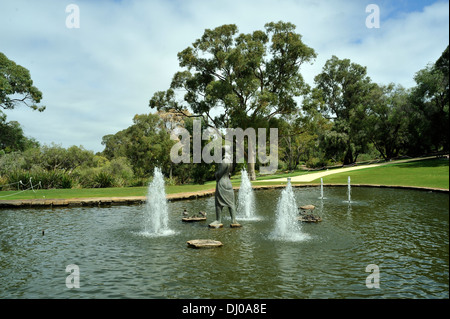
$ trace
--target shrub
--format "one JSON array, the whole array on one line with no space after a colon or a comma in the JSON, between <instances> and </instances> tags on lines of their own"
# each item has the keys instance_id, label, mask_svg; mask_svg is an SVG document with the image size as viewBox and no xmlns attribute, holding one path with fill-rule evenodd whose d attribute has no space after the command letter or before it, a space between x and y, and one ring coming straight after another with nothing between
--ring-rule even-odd
<instances>
[{"instance_id":1,"label":"shrub","mask_svg":"<svg viewBox=\"0 0 450 319\"><path fill-rule=\"evenodd\" d=\"M121 187L129 185L134 176L133 170L129 164L128 159L124 157L119 157L113 159L109 162L102 168L102 172L110 175L114 178L115 182L115 186Z\"/></svg>"},{"instance_id":2,"label":"shrub","mask_svg":"<svg viewBox=\"0 0 450 319\"><path fill-rule=\"evenodd\" d=\"M22 153L18 152L13 152L11 153L5 154L1 156L0 157L0 175L7 175L9 172L18 170L22 169L25 164L25 159Z\"/></svg>"},{"instance_id":3,"label":"shrub","mask_svg":"<svg viewBox=\"0 0 450 319\"><path fill-rule=\"evenodd\" d=\"M148 178L136 177L129 181L128 185L132 187L141 187L148 186L151 180L151 179Z\"/></svg>"},{"instance_id":4,"label":"shrub","mask_svg":"<svg viewBox=\"0 0 450 319\"><path fill-rule=\"evenodd\" d=\"M66 174L63 174L61 181L61 188L65 189L69 189L73 187L74 183L72 177Z\"/></svg>"},{"instance_id":5,"label":"shrub","mask_svg":"<svg viewBox=\"0 0 450 319\"><path fill-rule=\"evenodd\" d=\"M179 184L179 183L176 177L171 177L173 178L165 178L165 185L168 186L174 186Z\"/></svg>"},{"instance_id":6,"label":"shrub","mask_svg":"<svg viewBox=\"0 0 450 319\"><path fill-rule=\"evenodd\" d=\"M72 176L77 183L81 188L90 188L94 187L95 183L95 177L98 173L100 170L100 168L78 168L72 172Z\"/></svg>"},{"instance_id":7,"label":"shrub","mask_svg":"<svg viewBox=\"0 0 450 319\"><path fill-rule=\"evenodd\" d=\"M6 176L1 176L0 174L0 191L4 190L8 190L9 189L8 180Z\"/></svg>"},{"instance_id":8,"label":"shrub","mask_svg":"<svg viewBox=\"0 0 450 319\"><path fill-rule=\"evenodd\" d=\"M40 167L35 167L30 170L16 170L9 172L6 176L8 183L16 183L21 181L20 188L21 190L27 189L31 187L36 188L40 183L40 187L45 189L58 188L72 188L73 182L72 177L68 175L65 171L61 170L54 170L48 171Z\"/></svg>"},{"instance_id":9,"label":"shrub","mask_svg":"<svg viewBox=\"0 0 450 319\"><path fill-rule=\"evenodd\" d=\"M102 188L113 187L115 182L114 177L110 174L104 171L101 171L95 175L94 180L94 185L91 187L98 188Z\"/></svg>"},{"instance_id":10,"label":"shrub","mask_svg":"<svg viewBox=\"0 0 450 319\"><path fill-rule=\"evenodd\" d=\"M315 157L311 157L306 163L306 167L311 168L319 168L326 167L327 165L327 161L324 159L319 158Z\"/></svg>"}]
</instances>

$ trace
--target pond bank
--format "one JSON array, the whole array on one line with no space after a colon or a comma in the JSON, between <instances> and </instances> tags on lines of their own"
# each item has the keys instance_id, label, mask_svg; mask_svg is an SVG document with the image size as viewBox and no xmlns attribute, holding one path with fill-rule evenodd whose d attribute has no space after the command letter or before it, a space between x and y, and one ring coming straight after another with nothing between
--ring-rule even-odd
<instances>
[{"instance_id":1,"label":"pond bank","mask_svg":"<svg viewBox=\"0 0 450 319\"><path fill-rule=\"evenodd\" d=\"M146 196L129 196L127 197L94 197L82 198L60 199L33 199L11 200L0 200L0 208L27 208L50 207L68 207L91 206L131 205L141 204L145 203L147 199ZM188 200L200 198L214 195L215 189L193 192L188 192L169 194L165 195L168 201ZM414 189L428 191L449 193L448 189L409 186L391 185L356 184L355 184L352 184L352 187L365 187L388 188ZM277 185L253 185L253 189L275 189L285 187L285 184L281 184ZM321 184L293 184L292 187L317 187ZM347 187L347 184L324 184L325 187ZM235 191L239 189L239 187L234 187Z\"/></svg>"}]
</instances>

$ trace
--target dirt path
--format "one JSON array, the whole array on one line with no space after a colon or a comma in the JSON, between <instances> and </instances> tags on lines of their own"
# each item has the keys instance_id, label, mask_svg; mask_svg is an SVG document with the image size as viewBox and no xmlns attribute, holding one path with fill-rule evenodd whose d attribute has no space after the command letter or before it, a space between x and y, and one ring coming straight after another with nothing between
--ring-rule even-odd
<instances>
[{"instance_id":1,"label":"dirt path","mask_svg":"<svg viewBox=\"0 0 450 319\"><path fill-rule=\"evenodd\" d=\"M320 178L326 176L339 173L346 172L363 169L376 167L390 164L407 162L435 158L435 156L428 157L417 159L418 158L410 159L400 160L393 162L380 163L376 164L360 165L349 167L328 170L302 175L290 177L292 182L311 182ZM256 182L270 181L277 182L284 182L288 179L284 178L272 179L253 181Z\"/></svg>"}]
</instances>

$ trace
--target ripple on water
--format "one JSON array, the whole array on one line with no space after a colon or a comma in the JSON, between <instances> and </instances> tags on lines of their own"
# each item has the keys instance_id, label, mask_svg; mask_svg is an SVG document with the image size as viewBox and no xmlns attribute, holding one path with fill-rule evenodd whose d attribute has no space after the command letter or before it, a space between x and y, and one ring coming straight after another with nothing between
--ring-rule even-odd
<instances>
[{"instance_id":1,"label":"ripple on water","mask_svg":"<svg viewBox=\"0 0 450 319\"><path fill-rule=\"evenodd\" d=\"M301 233L288 240L271 236L274 228L279 190L255 191L258 220L241 220L242 228L228 228L229 216L224 216L224 229L208 229L214 214L214 199L210 197L191 201L169 203L169 225L172 232L159 236L145 235L143 206L115 206L108 208L79 208L63 209L3 210L0 216L0 298L448 298L449 266L448 237L448 195L385 189L363 189L354 187L351 199L358 203L350 206L342 202L346 197L345 188L324 188L325 200L317 200L318 188L298 188L293 191L299 204L313 204L324 221L316 224L302 224ZM70 264L77 264L80 268L80 289L67 289L65 267ZM185 241L204 238L223 241L223 247L205 250L188 248ZM380 289L367 289L365 267L370 264L377 264L380 270ZM185 207L191 212L203 210L208 211L208 221L191 224L181 222L181 213Z\"/></svg>"}]
</instances>

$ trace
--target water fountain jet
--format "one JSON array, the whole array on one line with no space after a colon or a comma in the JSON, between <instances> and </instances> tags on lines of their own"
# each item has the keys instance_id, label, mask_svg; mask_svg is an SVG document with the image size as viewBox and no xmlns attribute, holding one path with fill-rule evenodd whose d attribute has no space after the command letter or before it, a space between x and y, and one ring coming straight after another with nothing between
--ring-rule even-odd
<instances>
[{"instance_id":1,"label":"water fountain jet","mask_svg":"<svg viewBox=\"0 0 450 319\"><path fill-rule=\"evenodd\" d=\"M270 236L272 239L276 239L288 241L301 241L310 237L306 234L302 233L301 226L298 220L298 208L290 180L288 177L288 182L285 189L282 191L281 196L278 201L277 206L275 228Z\"/></svg>"},{"instance_id":2,"label":"water fountain jet","mask_svg":"<svg viewBox=\"0 0 450 319\"><path fill-rule=\"evenodd\" d=\"M254 192L249 178L247 172L244 167L241 171L241 183L238 195L238 201L237 214L240 220L255 220L259 219L255 215L255 205Z\"/></svg>"},{"instance_id":3,"label":"water fountain jet","mask_svg":"<svg viewBox=\"0 0 450 319\"><path fill-rule=\"evenodd\" d=\"M319 199L324 199L323 190L323 178L321 178L320 181L321 182L320 189L320 195Z\"/></svg>"},{"instance_id":4,"label":"water fountain jet","mask_svg":"<svg viewBox=\"0 0 450 319\"><path fill-rule=\"evenodd\" d=\"M347 187L348 203L351 203L351 179L349 175L348 178L348 187Z\"/></svg>"},{"instance_id":5,"label":"water fountain jet","mask_svg":"<svg viewBox=\"0 0 450 319\"><path fill-rule=\"evenodd\" d=\"M153 179L148 187L146 207L145 208L144 230L143 234L149 236L166 236L175 233L168 226L169 219L168 212L168 207L166 198L164 178L160 168L155 167Z\"/></svg>"}]
</instances>

